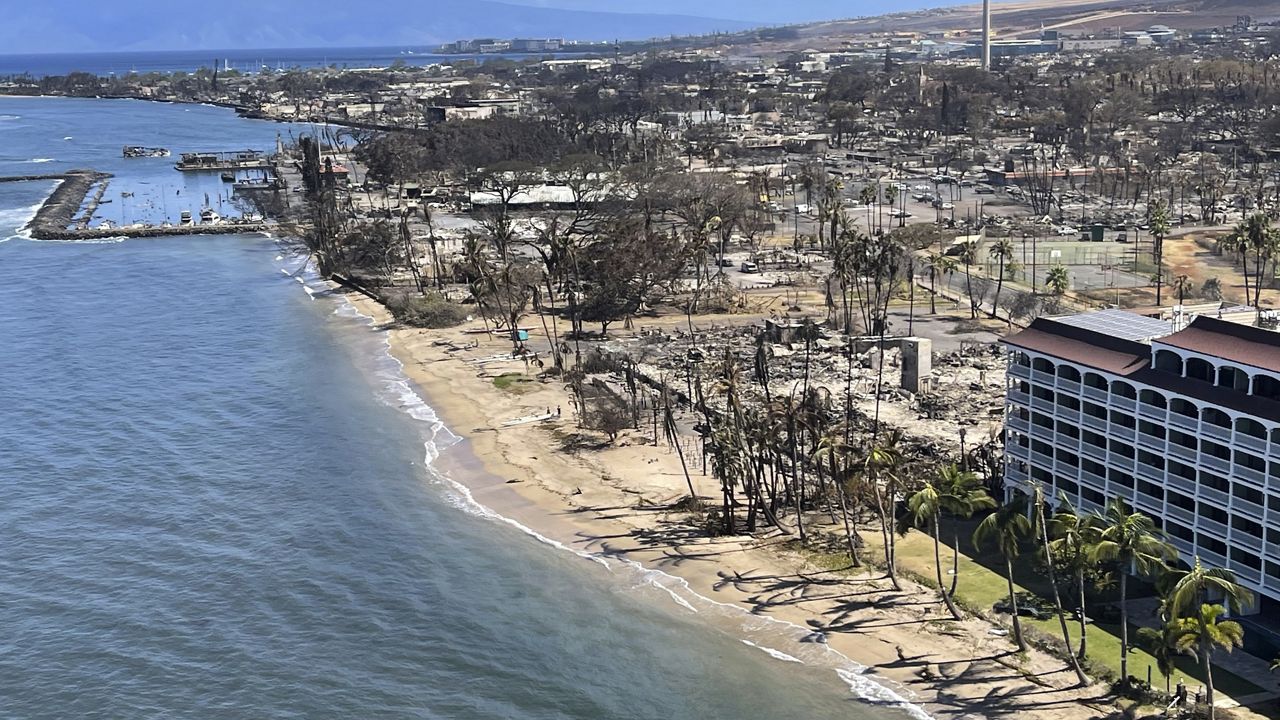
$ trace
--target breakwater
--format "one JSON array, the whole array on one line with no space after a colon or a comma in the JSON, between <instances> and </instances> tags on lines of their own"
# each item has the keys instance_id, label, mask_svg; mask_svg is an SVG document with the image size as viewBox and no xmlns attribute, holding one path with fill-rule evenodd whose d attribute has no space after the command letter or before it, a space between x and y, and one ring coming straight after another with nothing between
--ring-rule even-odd
<instances>
[{"instance_id":1,"label":"breakwater","mask_svg":"<svg viewBox=\"0 0 1280 720\"><path fill-rule=\"evenodd\" d=\"M34 239L49 240L86 240L119 237L152 237L227 234L264 231L268 224L260 222L230 222L194 225L133 225L110 227L87 227L97 203L101 200L107 182L113 177L110 173L82 169L58 173L0 177L0 183L51 180L61 181L26 227ZM95 186L99 188L91 205L77 221L77 215Z\"/></svg>"}]
</instances>

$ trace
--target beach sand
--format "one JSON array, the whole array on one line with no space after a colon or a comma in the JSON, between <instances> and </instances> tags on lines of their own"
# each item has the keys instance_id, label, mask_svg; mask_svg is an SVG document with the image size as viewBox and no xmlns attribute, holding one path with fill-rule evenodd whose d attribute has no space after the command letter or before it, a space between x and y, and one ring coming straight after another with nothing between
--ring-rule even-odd
<instances>
[{"instance_id":1,"label":"beach sand","mask_svg":"<svg viewBox=\"0 0 1280 720\"><path fill-rule=\"evenodd\" d=\"M1101 718L1116 713L1102 684L1080 689L1066 663L1034 649L1022 658L1009 638L991 633L993 625L978 617L952 622L934 592L903 580L903 592L894 592L879 572L856 577L816 568L779 533L757 537L711 538L690 525L690 514L669 508L688 494L677 455L664 446L654 446L649 433L623 434L613 446L564 449L574 425L568 394L561 381L539 382L532 371L518 393L496 387L493 376L525 372L524 361L470 363L510 352L509 340L465 333L480 323L448 330L393 329L386 309L369 299L352 295L352 303L388 332L391 350L443 422L466 441L442 453L435 466L467 486L476 502L572 549L632 561L683 580L694 593L718 602L820 632L830 648L867 667L867 673L937 718L1027 718L1033 713L1039 720ZM718 486L689 458L694 483L701 497L718 498ZM562 417L510 427L504 421L556 412L559 407Z\"/></svg>"}]
</instances>

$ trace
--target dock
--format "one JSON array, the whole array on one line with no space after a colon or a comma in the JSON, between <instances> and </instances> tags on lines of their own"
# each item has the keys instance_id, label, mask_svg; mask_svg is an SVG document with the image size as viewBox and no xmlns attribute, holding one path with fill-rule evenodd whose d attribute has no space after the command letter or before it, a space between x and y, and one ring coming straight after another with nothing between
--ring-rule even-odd
<instances>
[{"instance_id":1,"label":"dock","mask_svg":"<svg viewBox=\"0 0 1280 720\"><path fill-rule=\"evenodd\" d=\"M106 184L113 176L109 173L82 169L58 173L17 176L0 176L0 183L54 180L61 182L40 207L35 216L26 226L35 240L87 240L126 237L130 238L251 233L266 231L271 225L264 222L242 222L234 221L195 225L136 225L105 227L88 227L87 224L104 193ZM94 187L98 188L85 213L76 218Z\"/></svg>"},{"instance_id":2,"label":"dock","mask_svg":"<svg viewBox=\"0 0 1280 720\"><path fill-rule=\"evenodd\" d=\"M189 172L231 171L255 169L264 169L272 167L271 158L265 153L253 150L244 151L183 153L175 167L178 171Z\"/></svg>"}]
</instances>

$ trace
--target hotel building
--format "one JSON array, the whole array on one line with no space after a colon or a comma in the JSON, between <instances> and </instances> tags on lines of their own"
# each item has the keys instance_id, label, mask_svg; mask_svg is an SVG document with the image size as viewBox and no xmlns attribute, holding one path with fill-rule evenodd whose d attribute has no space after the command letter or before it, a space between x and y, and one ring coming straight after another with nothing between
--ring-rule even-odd
<instances>
[{"instance_id":1,"label":"hotel building","mask_svg":"<svg viewBox=\"0 0 1280 720\"><path fill-rule=\"evenodd\" d=\"M1206 564L1229 569L1262 599L1253 610L1272 609L1280 598L1280 333L1200 315L1178 332L1168 322L1112 310L1061 318L1035 320L1027 329L1003 340L1008 349L1005 488L1027 492L1037 482L1051 499L1064 495L1081 510L1099 509L1116 496L1155 519L1187 562L1198 554Z\"/></svg>"}]
</instances>

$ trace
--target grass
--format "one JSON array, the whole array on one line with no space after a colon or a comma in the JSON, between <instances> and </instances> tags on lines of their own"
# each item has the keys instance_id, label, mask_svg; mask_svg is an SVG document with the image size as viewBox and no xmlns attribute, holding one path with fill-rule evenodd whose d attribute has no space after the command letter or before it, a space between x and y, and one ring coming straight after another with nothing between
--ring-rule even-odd
<instances>
[{"instance_id":1,"label":"grass","mask_svg":"<svg viewBox=\"0 0 1280 720\"><path fill-rule=\"evenodd\" d=\"M521 394L533 390L536 384L530 379L521 373L504 373L504 374L494 377L492 382L498 389L515 394Z\"/></svg>"},{"instance_id":2,"label":"grass","mask_svg":"<svg viewBox=\"0 0 1280 720\"><path fill-rule=\"evenodd\" d=\"M998 616L991 608L994 603L1007 597L1007 581L1003 573L1003 560L993 552L978 553L968 541L973 523L958 523L952 527L944 522L943 537L958 531L960 538L959 576L956 601L963 607L981 612L989 617L1000 617L1002 624L1008 624L1008 616ZM925 533L913 531L897 540L897 558L900 570L932 587L936 584L932 538ZM1087 625L1087 650L1090 663L1108 669L1114 676L1120 677L1120 623L1095 622ZM1163 681L1153 656L1135 646L1138 628L1131 623L1129 634L1131 649L1128 665L1130 675L1145 681L1149 667L1154 688L1163 690ZM1031 592L1042 597L1052 597L1046 577L1033 566L1029 551L1015 563L1015 589ZM1266 690L1247 680L1215 664L1214 671L1215 689L1233 697L1241 697ZM1193 690L1204 682L1196 658L1180 657L1176 663L1177 670L1170 680L1171 688L1181 679ZM1057 617L1041 620L1023 617L1023 628L1034 628L1040 633L1061 642L1061 630ZM867 532L863 537L868 541L863 556L873 560L883 557L879 534ZM942 543L943 580L949 584L952 552L949 544ZM1068 626L1074 644L1078 641L1078 622L1069 617ZM1070 606L1070 601L1064 596L1063 603ZM986 563L975 561L976 556Z\"/></svg>"}]
</instances>

